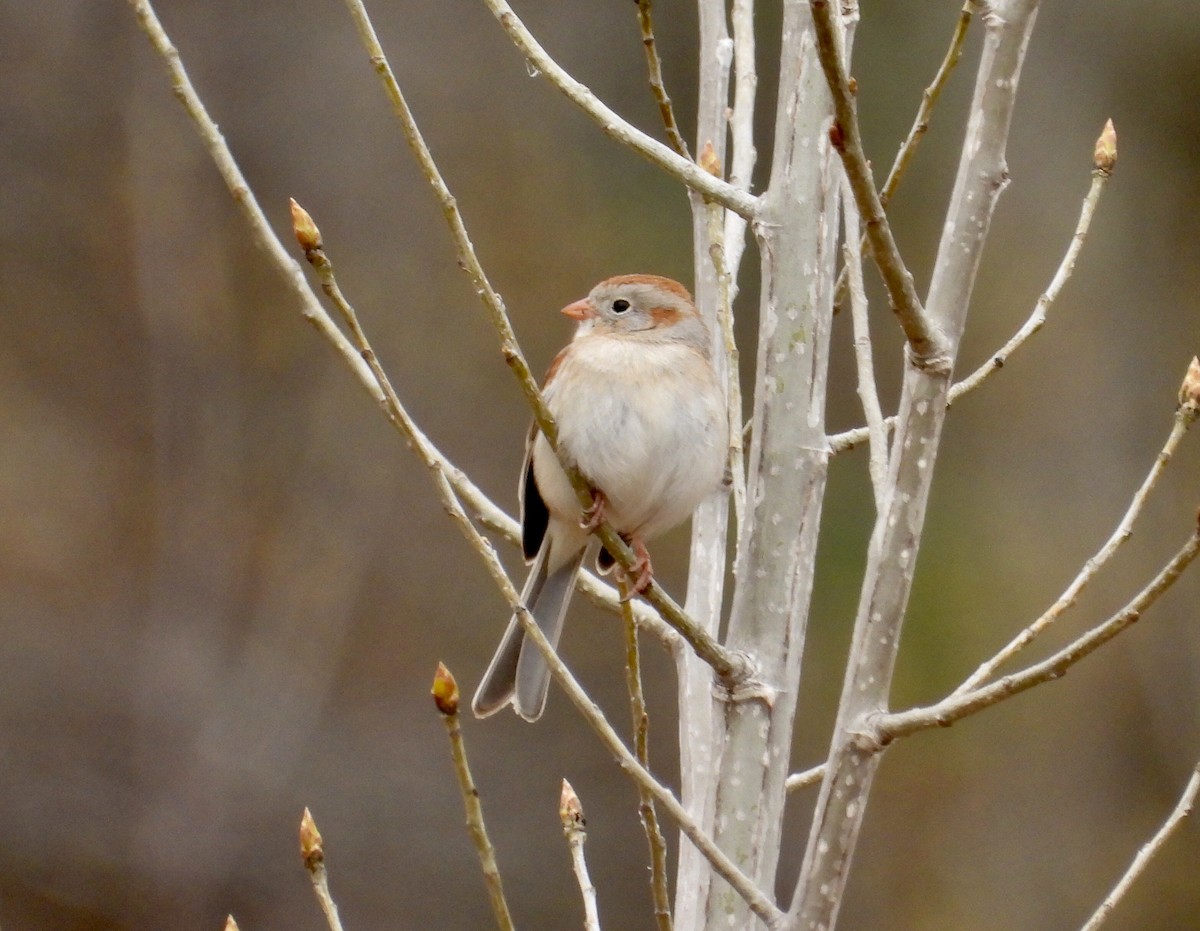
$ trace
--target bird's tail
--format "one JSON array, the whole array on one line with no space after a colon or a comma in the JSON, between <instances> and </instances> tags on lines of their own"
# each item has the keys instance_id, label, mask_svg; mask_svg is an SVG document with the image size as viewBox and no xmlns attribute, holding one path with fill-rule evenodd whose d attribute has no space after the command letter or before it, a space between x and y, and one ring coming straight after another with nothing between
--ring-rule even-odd
<instances>
[{"instance_id":1,"label":"bird's tail","mask_svg":"<svg viewBox=\"0 0 1200 931\"><path fill-rule=\"evenodd\" d=\"M522 718L532 722L540 717L545 707L551 675L543 657L535 645L527 642L518 617L514 615L473 699L472 707L476 717L487 717L510 703ZM577 575L586 551L582 549L563 565L551 572L546 572L550 546L544 545L540 550L522 593L522 601L552 646L557 646Z\"/></svg>"}]
</instances>

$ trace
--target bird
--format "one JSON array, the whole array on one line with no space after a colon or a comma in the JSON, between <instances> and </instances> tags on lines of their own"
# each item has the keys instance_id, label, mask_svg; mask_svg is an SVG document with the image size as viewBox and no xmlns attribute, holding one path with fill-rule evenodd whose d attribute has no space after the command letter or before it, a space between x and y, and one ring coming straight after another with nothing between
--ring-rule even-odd
<instances>
[{"instance_id":1,"label":"bird","mask_svg":"<svg viewBox=\"0 0 1200 931\"><path fill-rule=\"evenodd\" d=\"M520 599L551 644L557 646L578 572L584 560L592 532L604 520L632 546L638 560L627 578L634 592L644 591L653 577L646 541L686 520L703 499L720 488L726 474L730 427L723 387L713 363L712 334L685 287L672 279L644 273L608 278L560 312L579 323L573 338L552 362L544 381L544 398L557 423L559 452L584 475L595 495L594 506L585 512L555 453L535 423L529 430L518 491L523 555L532 566ZM545 708L551 675L545 660L514 614L471 704L476 717L486 717L511 704L519 717L536 722ZM596 561L601 573L613 568L614 558L602 547Z\"/></svg>"}]
</instances>

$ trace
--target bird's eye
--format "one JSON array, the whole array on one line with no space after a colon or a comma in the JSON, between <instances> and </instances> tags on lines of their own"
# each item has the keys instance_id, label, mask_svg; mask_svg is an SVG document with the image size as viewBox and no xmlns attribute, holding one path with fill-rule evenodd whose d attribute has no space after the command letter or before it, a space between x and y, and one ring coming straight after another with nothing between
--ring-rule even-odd
<instances>
[{"instance_id":1,"label":"bird's eye","mask_svg":"<svg viewBox=\"0 0 1200 931\"><path fill-rule=\"evenodd\" d=\"M613 302L612 307L613 312L617 314L622 314L629 310L630 306L629 300L619 299Z\"/></svg>"}]
</instances>

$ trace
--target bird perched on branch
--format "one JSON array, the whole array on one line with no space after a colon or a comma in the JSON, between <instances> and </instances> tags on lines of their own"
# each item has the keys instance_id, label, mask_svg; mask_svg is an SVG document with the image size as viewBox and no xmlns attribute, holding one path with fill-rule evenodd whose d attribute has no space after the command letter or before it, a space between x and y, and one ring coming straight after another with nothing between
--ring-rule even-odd
<instances>
[{"instance_id":1,"label":"bird perched on branch","mask_svg":"<svg viewBox=\"0 0 1200 931\"><path fill-rule=\"evenodd\" d=\"M684 521L704 498L719 487L725 474L729 429L723 390L713 366L711 333L682 284L653 275L625 275L602 281L583 299L564 307L562 313L580 322L573 339L555 358L544 381L544 398L558 425L560 453L584 475L595 493L595 505L585 513L553 449L534 424L529 434L519 491L524 556L533 563L521 600L551 644L557 645L567 609L592 531L605 521L631 545L638 559L627 579L633 591L643 592L653 578L645 541ZM519 618L515 614L472 702L475 714L483 718L511 703L520 716L532 722L543 713L551 675L535 644L527 643ZM601 547L597 562L602 573L612 568L613 557Z\"/></svg>"}]
</instances>

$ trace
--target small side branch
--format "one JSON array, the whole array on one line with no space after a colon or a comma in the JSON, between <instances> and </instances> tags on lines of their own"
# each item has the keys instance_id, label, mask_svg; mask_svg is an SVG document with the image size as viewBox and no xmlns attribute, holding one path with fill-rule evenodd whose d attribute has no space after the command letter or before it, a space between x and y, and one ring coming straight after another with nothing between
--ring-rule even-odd
<instances>
[{"instance_id":1,"label":"small side branch","mask_svg":"<svg viewBox=\"0 0 1200 931\"><path fill-rule=\"evenodd\" d=\"M825 764L819 764L811 768L788 776L785 785L789 794L802 788L820 783L824 776L826 768Z\"/></svg>"},{"instance_id":2,"label":"small side branch","mask_svg":"<svg viewBox=\"0 0 1200 931\"><path fill-rule=\"evenodd\" d=\"M993 676L998 668L1026 647L1038 636L1057 621L1076 601L1086 586L1112 558L1121 546L1132 534L1134 524L1191 423L1196 419L1196 412L1186 405L1181 405L1175 416L1172 430L1141 486L1134 495L1121 521L1105 543L1087 562L1052 606L1023 630L995 655L984 663L954 690L954 695L962 695L975 689Z\"/></svg>"},{"instance_id":3,"label":"small side branch","mask_svg":"<svg viewBox=\"0 0 1200 931\"><path fill-rule=\"evenodd\" d=\"M1071 276L1089 230L1096 207L1111 175L1116 155L1116 136L1110 119L1098 141L1091 186L1084 200L1071 242L1050 284L1038 300L1030 317L1008 342L986 362L952 388L949 400L951 404L961 396L973 390L994 372L1003 367L1012 353L1044 326L1048 311ZM1111 137L1111 157L1102 156L1101 149L1107 142L1106 137Z\"/></svg>"},{"instance_id":4,"label":"small side branch","mask_svg":"<svg viewBox=\"0 0 1200 931\"><path fill-rule=\"evenodd\" d=\"M873 742L881 748L897 738L928 729L947 726L1035 686L1062 678L1070 668L1130 626L1169 589L1200 552L1200 529L1198 529L1155 577L1121 610L1056 653L1039 663L963 694L956 693L931 706L877 715L874 720Z\"/></svg>"},{"instance_id":5,"label":"small side branch","mask_svg":"<svg viewBox=\"0 0 1200 931\"><path fill-rule=\"evenodd\" d=\"M933 111L950 76L960 60L969 25L973 16L974 0L966 0L958 19L944 58L936 74L922 94L922 101L908 135L898 150L889 174L880 190L880 200L883 207L888 206L915 155L918 145L929 128ZM835 293L835 306L842 306L847 285L847 273L844 267L837 281ZM865 233L860 239L860 243L867 244Z\"/></svg>"},{"instance_id":6,"label":"small side branch","mask_svg":"<svg viewBox=\"0 0 1200 931\"><path fill-rule=\"evenodd\" d=\"M331 931L343 931L337 907L330 893L322 839L309 810L305 807L300 828L300 844L303 863L310 876L317 899Z\"/></svg>"},{"instance_id":7,"label":"small side branch","mask_svg":"<svg viewBox=\"0 0 1200 931\"><path fill-rule=\"evenodd\" d=\"M832 93L835 115L831 139L842 158L850 185L865 223L865 231L892 305L907 339L914 362L919 368L948 369L950 358L945 335L928 317L917 293L912 275L905 266L891 231L863 149L852 88L846 68L840 35L829 0L810 0L819 57Z\"/></svg>"},{"instance_id":8,"label":"small side branch","mask_svg":"<svg viewBox=\"0 0 1200 931\"><path fill-rule=\"evenodd\" d=\"M570 850L573 866L583 901L585 913L584 931L600 931L596 893L587 868L584 852L584 845L586 841L586 823L579 798L568 781L564 778L562 782L559 813L565 837Z\"/></svg>"},{"instance_id":9,"label":"small side branch","mask_svg":"<svg viewBox=\"0 0 1200 931\"><path fill-rule=\"evenodd\" d=\"M514 927L505 896L494 850L487 832L479 793L470 771L459 719L459 691L456 681L445 665L439 662L430 692L448 733L454 766L464 804L468 832L478 855L496 924L503 931L513 931Z\"/></svg>"},{"instance_id":10,"label":"small side branch","mask_svg":"<svg viewBox=\"0 0 1200 931\"><path fill-rule=\"evenodd\" d=\"M842 192L845 239L844 248L844 266L848 276L857 375L857 388L870 436L869 471L877 512L882 511L887 493L888 453L888 435L884 422L874 372L872 347L866 295L862 277L862 255L858 234L859 214L847 180L843 175Z\"/></svg>"},{"instance_id":11,"label":"small side branch","mask_svg":"<svg viewBox=\"0 0 1200 931\"><path fill-rule=\"evenodd\" d=\"M967 0L961 11L945 55L933 79L923 92L922 101L908 135L898 151L888 176L880 191L881 204L886 207L898 188L901 181L915 154L918 145L929 128L933 111L950 76L960 60L965 40L972 17L975 0Z\"/></svg>"},{"instance_id":12,"label":"small side branch","mask_svg":"<svg viewBox=\"0 0 1200 931\"><path fill-rule=\"evenodd\" d=\"M678 128L671 100L665 89L653 26L652 0L636 0L638 19L647 65L650 88L658 106L668 140L675 152L685 159L691 159L688 147Z\"/></svg>"},{"instance_id":13,"label":"small side branch","mask_svg":"<svg viewBox=\"0 0 1200 931\"><path fill-rule=\"evenodd\" d=\"M604 104L584 85L572 77L547 54L505 0L483 0L532 67L546 78L595 122L606 135L636 152L666 171L688 187L749 219L754 219L758 205L757 198L707 173L692 161L632 126Z\"/></svg>"},{"instance_id":14,"label":"small side branch","mask_svg":"<svg viewBox=\"0 0 1200 931\"><path fill-rule=\"evenodd\" d=\"M1198 763L1175 808L1152 838L1140 849L1128 869L1092 916L1082 927L1082 931L1097 931L1110 915L1118 902L1124 897L1152 859L1191 813L1200 789L1200 765Z\"/></svg>"},{"instance_id":15,"label":"small side branch","mask_svg":"<svg viewBox=\"0 0 1200 931\"><path fill-rule=\"evenodd\" d=\"M666 846L659 824L653 796L645 786L639 786L639 816L645 832L650 853L651 885L655 916L659 931L671 931L672 925L667 873ZM625 601L623 615L626 640L626 670L634 738L634 750L640 765L649 770L648 747L649 720L642 687L638 627L632 612L632 601Z\"/></svg>"}]
</instances>

